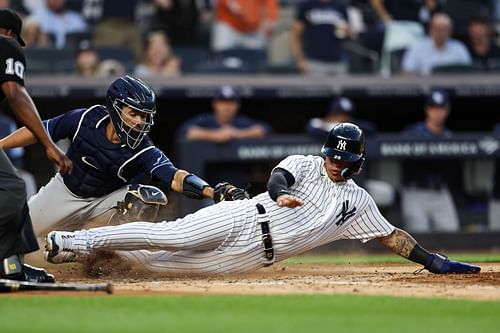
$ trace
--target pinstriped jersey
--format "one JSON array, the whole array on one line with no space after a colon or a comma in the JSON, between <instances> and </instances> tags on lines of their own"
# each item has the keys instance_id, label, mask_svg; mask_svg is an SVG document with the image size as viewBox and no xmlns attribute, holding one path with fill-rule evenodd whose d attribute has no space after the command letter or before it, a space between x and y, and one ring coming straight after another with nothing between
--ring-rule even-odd
<instances>
[{"instance_id":1,"label":"pinstriped jersey","mask_svg":"<svg viewBox=\"0 0 500 333\"><path fill-rule=\"evenodd\" d=\"M272 263L264 256L260 219L256 207L257 202L265 206L274 248L274 261L280 261L319 246L341 239L358 239L363 242L388 235L394 231L394 227L380 213L370 195L353 181L335 182L328 177L322 157L293 155L283 160L277 167L285 169L295 177L295 183L289 188L291 194L304 200L304 205L294 208L279 207L266 192L247 200L225 201L206 207L175 221L155 223L139 222L75 232L73 246L79 251L87 252L93 249L105 248L119 251L120 255L138 262L149 270L182 273L225 273L250 271Z\"/></svg>"},{"instance_id":2,"label":"pinstriped jersey","mask_svg":"<svg viewBox=\"0 0 500 333\"><path fill-rule=\"evenodd\" d=\"M291 155L276 166L289 172L295 177L295 182L289 189L292 195L304 200L304 205L294 208L279 207L269 196L267 192L256 196L255 200L261 202L265 207L270 219L271 233L273 237L277 258L281 255L288 257L334 241L340 239L358 239L363 242L390 234L395 229L381 214L371 196L351 179L345 182L334 182L328 176L324 164L323 158L316 156L309 156Z\"/></svg>"}]
</instances>

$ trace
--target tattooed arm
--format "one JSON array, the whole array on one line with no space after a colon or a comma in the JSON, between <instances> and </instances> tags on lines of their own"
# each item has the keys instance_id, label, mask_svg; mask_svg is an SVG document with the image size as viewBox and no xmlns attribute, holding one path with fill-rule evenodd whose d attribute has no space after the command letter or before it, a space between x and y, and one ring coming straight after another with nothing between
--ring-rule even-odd
<instances>
[{"instance_id":1,"label":"tattooed arm","mask_svg":"<svg viewBox=\"0 0 500 333\"><path fill-rule=\"evenodd\" d=\"M427 266L432 255L426 250L417 243L417 242L412 236L402 229L396 228L391 234L385 237L379 238L379 241L385 246L391 250L399 255L412 261Z\"/></svg>"},{"instance_id":2,"label":"tattooed arm","mask_svg":"<svg viewBox=\"0 0 500 333\"><path fill-rule=\"evenodd\" d=\"M430 253L417 243L417 241L409 234L406 231L397 228L389 235L378 239L381 243L399 255L412 261L424 265L424 268L433 273L476 273L480 272L480 267L478 266L451 260L440 254L434 253Z\"/></svg>"},{"instance_id":3,"label":"tattooed arm","mask_svg":"<svg viewBox=\"0 0 500 333\"><path fill-rule=\"evenodd\" d=\"M405 258L409 258L412 251L417 244L416 240L410 235L405 231L397 228L389 235L378 239L382 244L394 252L401 256Z\"/></svg>"}]
</instances>

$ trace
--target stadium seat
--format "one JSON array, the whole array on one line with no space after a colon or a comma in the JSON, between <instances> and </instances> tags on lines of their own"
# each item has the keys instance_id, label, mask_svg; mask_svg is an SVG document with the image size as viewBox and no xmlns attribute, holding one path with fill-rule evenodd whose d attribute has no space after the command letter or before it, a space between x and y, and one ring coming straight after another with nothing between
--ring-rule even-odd
<instances>
[{"instance_id":1,"label":"stadium seat","mask_svg":"<svg viewBox=\"0 0 500 333\"><path fill-rule=\"evenodd\" d=\"M357 42L349 41L345 41L343 44L343 49L346 55L348 62L349 73L356 74L372 74L379 70L379 66L380 58L377 52L368 48Z\"/></svg>"},{"instance_id":2,"label":"stadium seat","mask_svg":"<svg viewBox=\"0 0 500 333\"><path fill-rule=\"evenodd\" d=\"M75 54L71 50L65 49L44 48L34 47L28 47L25 49L25 53L27 64L27 69L29 74L38 74L71 73L74 67L74 58Z\"/></svg>"},{"instance_id":3,"label":"stadium seat","mask_svg":"<svg viewBox=\"0 0 500 333\"><path fill-rule=\"evenodd\" d=\"M432 72L434 74L456 74L469 73L480 72L483 70L478 65L470 64L449 64L447 65L442 65L433 67Z\"/></svg>"},{"instance_id":4,"label":"stadium seat","mask_svg":"<svg viewBox=\"0 0 500 333\"><path fill-rule=\"evenodd\" d=\"M87 41L89 47L92 36L92 32L74 32L72 33L67 33L66 35L65 44L65 48L66 48L75 52L76 52L81 48L83 47L82 42Z\"/></svg>"},{"instance_id":5,"label":"stadium seat","mask_svg":"<svg viewBox=\"0 0 500 333\"><path fill-rule=\"evenodd\" d=\"M264 72L267 62L267 52L264 50L260 50L244 48L236 48L223 51L215 52L214 57L215 61L219 63L224 64L228 67L232 68L241 67L242 69L246 68L253 72Z\"/></svg>"},{"instance_id":6,"label":"stadium seat","mask_svg":"<svg viewBox=\"0 0 500 333\"><path fill-rule=\"evenodd\" d=\"M210 53L206 48L196 47L189 47L173 47L172 52L181 59L181 69L182 73L191 73L196 72L197 67L199 64L208 62L210 58Z\"/></svg>"},{"instance_id":7,"label":"stadium seat","mask_svg":"<svg viewBox=\"0 0 500 333\"><path fill-rule=\"evenodd\" d=\"M385 35L382 48L381 65L381 74L385 76L393 75L391 61L391 53L398 50L403 50L409 47L413 43L421 39L424 35L424 29L419 23L408 21L395 21L386 25Z\"/></svg>"},{"instance_id":8,"label":"stadium seat","mask_svg":"<svg viewBox=\"0 0 500 333\"><path fill-rule=\"evenodd\" d=\"M209 74L252 74L256 72L253 67L249 66L240 60L236 58L227 58L229 59L217 60L211 60L204 62L196 64L194 71L198 73Z\"/></svg>"},{"instance_id":9,"label":"stadium seat","mask_svg":"<svg viewBox=\"0 0 500 333\"><path fill-rule=\"evenodd\" d=\"M398 50L394 50L389 53L390 61L390 67L391 73L398 73L401 71L402 65L402 60L404 55L406 51L406 49L396 49Z\"/></svg>"},{"instance_id":10,"label":"stadium seat","mask_svg":"<svg viewBox=\"0 0 500 333\"><path fill-rule=\"evenodd\" d=\"M300 73L295 63L291 62L293 63L279 64L267 64L264 71L267 73L272 74L296 74Z\"/></svg>"}]
</instances>

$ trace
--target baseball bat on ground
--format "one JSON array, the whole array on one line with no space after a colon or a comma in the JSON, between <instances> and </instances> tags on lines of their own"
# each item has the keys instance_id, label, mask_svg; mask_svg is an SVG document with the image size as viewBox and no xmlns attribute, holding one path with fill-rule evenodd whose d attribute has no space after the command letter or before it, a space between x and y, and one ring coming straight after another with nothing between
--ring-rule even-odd
<instances>
[{"instance_id":1,"label":"baseball bat on ground","mask_svg":"<svg viewBox=\"0 0 500 333\"><path fill-rule=\"evenodd\" d=\"M44 283L32 282L20 281L4 279L0 279L0 293L5 293L23 291L73 291L94 292L98 292L102 291L110 294L114 291L111 283L103 284L93 284L69 283L65 284L59 283Z\"/></svg>"}]
</instances>

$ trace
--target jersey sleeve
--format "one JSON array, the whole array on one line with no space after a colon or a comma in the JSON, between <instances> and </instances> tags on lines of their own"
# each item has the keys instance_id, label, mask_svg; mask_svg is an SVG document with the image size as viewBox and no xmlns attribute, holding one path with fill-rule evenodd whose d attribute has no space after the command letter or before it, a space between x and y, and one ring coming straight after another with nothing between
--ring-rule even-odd
<instances>
[{"instance_id":1,"label":"jersey sleeve","mask_svg":"<svg viewBox=\"0 0 500 333\"><path fill-rule=\"evenodd\" d=\"M303 178L304 179L306 174L310 172L314 167L313 163L303 155L291 155L280 162L275 168L280 168L286 170L292 174L296 182L300 182Z\"/></svg>"},{"instance_id":2,"label":"jersey sleeve","mask_svg":"<svg viewBox=\"0 0 500 333\"><path fill-rule=\"evenodd\" d=\"M76 132L84 114L85 109L76 109L53 118L43 121L44 126L53 141L58 141L62 139L68 138L72 139L73 136Z\"/></svg>"},{"instance_id":3,"label":"jersey sleeve","mask_svg":"<svg viewBox=\"0 0 500 333\"><path fill-rule=\"evenodd\" d=\"M196 127L209 128L213 128L213 126L209 124L209 120L211 116L210 114L203 113L184 122L181 126L177 132L177 138L180 139L184 139L187 133L191 128Z\"/></svg>"},{"instance_id":4,"label":"jersey sleeve","mask_svg":"<svg viewBox=\"0 0 500 333\"><path fill-rule=\"evenodd\" d=\"M20 48L16 48L13 44L9 43L5 38L0 38L0 84L3 84L4 82L15 81L24 87L24 77L25 73L26 63L25 57Z\"/></svg>"},{"instance_id":5,"label":"jersey sleeve","mask_svg":"<svg viewBox=\"0 0 500 333\"><path fill-rule=\"evenodd\" d=\"M144 166L146 172L150 174L153 180L161 183L163 189L171 189L171 183L177 170L178 170L174 165L161 150L155 147L155 148L150 150L142 157L141 162Z\"/></svg>"},{"instance_id":6,"label":"jersey sleeve","mask_svg":"<svg viewBox=\"0 0 500 333\"><path fill-rule=\"evenodd\" d=\"M364 243L373 239L387 236L394 231L395 227L387 221L387 219L382 215L372 197L363 189L359 188L359 192L351 198L352 201L348 207L339 214L338 218L341 218L343 213L347 217L356 207L354 217L343 234L344 238L349 239L357 239Z\"/></svg>"},{"instance_id":7,"label":"jersey sleeve","mask_svg":"<svg viewBox=\"0 0 500 333\"><path fill-rule=\"evenodd\" d=\"M246 116L242 115L241 115L236 118L235 124L236 124L238 128L242 129L249 128L255 126L261 126L264 130L266 134L267 135L268 135L273 132L272 131L272 127L268 124L264 122L256 120Z\"/></svg>"}]
</instances>

